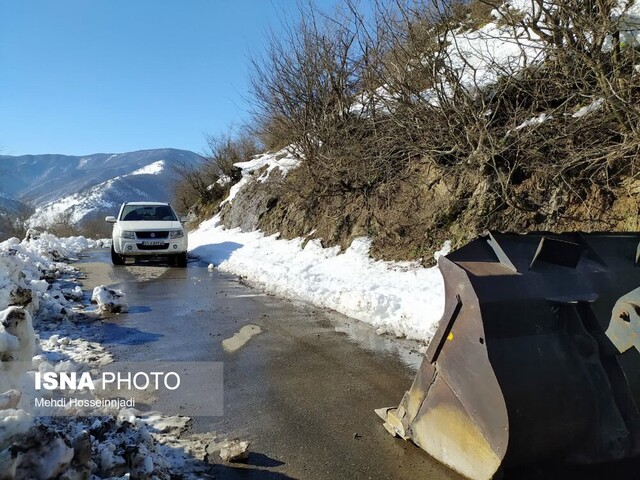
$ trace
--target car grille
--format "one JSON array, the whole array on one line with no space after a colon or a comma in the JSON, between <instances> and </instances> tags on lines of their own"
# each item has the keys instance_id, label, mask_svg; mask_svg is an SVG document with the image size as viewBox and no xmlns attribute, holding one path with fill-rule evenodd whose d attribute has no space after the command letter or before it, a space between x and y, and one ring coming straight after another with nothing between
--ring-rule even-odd
<instances>
[{"instance_id":1,"label":"car grille","mask_svg":"<svg viewBox=\"0 0 640 480\"><path fill-rule=\"evenodd\" d=\"M147 245L139 243L138 242L137 247L140 251L145 250L164 250L168 249L169 245L168 243L161 245Z\"/></svg>"},{"instance_id":2,"label":"car grille","mask_svg":"<svg viewBox=\"0 0 640 480\"><path fill-rule=\"evenodd\" d=\"M168 238L169 231L137 231L135 236L139 239L164 239Z\"/></svg>"}]
</instances>

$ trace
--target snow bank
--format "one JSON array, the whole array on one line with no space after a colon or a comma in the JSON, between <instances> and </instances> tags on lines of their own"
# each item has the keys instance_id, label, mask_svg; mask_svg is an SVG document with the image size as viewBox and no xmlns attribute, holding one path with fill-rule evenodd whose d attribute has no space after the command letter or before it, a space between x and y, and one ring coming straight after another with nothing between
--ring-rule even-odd
<instances>
[{"instance_id":1,"label":"snow bank","mask_svg":"<svg viewBox=\"0 0 640 480\"><path fill-rule=\"evenodd\" d=\"M13 239L0 243L0 478L5 479L46 478L179 478L192 479L200 478L209 465L203 461L206 448L179 437L190 420L186 417L167 417L158 413L151 415L127 409L116 412L118 416L60 417L51 416L50 411L34 408L30 414L27 407L36 394L33 378L36 372L70 372L93 371L113 361L110 353L98 343L82 338L80 331L69 319L73 318L73 309L84 297L82 289L73 282L76 270L57 260L73 258L82 250L93 245L92 241L80 237L60 239L48 234L34 235L24 241ZM124 305L122 294L100 286L95 293L103 304ZM38 321L38 331L34 330L31 313Z\"/></svg>"},{"instance_id":2,"label":"snow bank","mask_svg":"<svg viewBox=\"0 0 640 480\"><path fill-rule=\"evenodd\" d=\"M303 239L278 240L276 236L265 237L261 232L242 232L238 229L228 230L220 225L218 216L200 225L189 237L191 252L216 265L221 270L246 277L249 282L271 293L291 298L301 299L322 307L326 307L371 324L380 332L425 341L430 339L444 308L444 289L441 274L437 268L424 268L416 263L375 261L369 258L370 241L364 238L356 239L344 253L340 253L338 248L322 248L318 241L309 241L303 248ZM448 252L448 242L438 255Z\"/></svg>"},{"instance_id":3,"label":"snow bank","mask_svg":"<svg viewBox=\"0 0 640 480\"><path fill-rule=\"evenodd\" d=\"M64 290L58 280L65 273L69 274L74 271L60 260L74 258L79 252L91 246L93 241L80 237L61 239L49 234L31 231L27 240L21 241L14 237L0 244L0 446L4 445L11 437L27 432L34 419L19 406L23 391L29 384L29 374L31 370L47 363L43 355L34 356L37 351L37 338L33 325L33 318L47 322L61 321L72 315L73 299L82 298L82 292L75 288ZM0 457L0 465L6 466Z\"/></svg>"},{"instance_id":4,"label":"snow bank","mask_svg":"<svg viewBox=\"0 0 640 480\"><path fill-rule=\"evenodd\" d=\"M35 352L35 337L31 315L22 307L12 306L0 312L0 360L3 362L31 362Z\"/></svg>"},{"instance_id":5,"label":"snow bank","mask_svg":"<svg viewBox=\"0 0 640 480\"><path fill-rule=\"evenodd\" d=\"M85 250L93 248L101 248L105 245L105 240L96 240L88 239L82 236L77 236L65 238L59 238L51 234L45 232L35 238L23 243L25 246L25 251L37 252L41 255L46 256L50 255L52 259L58 261L75 260L78 254Z\"/></svg>"},{"instance_id":6,"label":"snow bank","mask_svg":"<svg viewBox=\"0 0 640 480\"><path fill-rule=\"evenodd\" d=\"M37 235L30 235L30 240L19 241L16 237L0 243L0 311L11 305L24 306L37 323L41 317L50 320L61 320L72 314L74 307L82 298L79 288L65 288L57 281L64 275L75 275L75 270L64 262L75 259L81 251L90 248L100 248L106 243L102 240L92 240L82 237L58 238L45 232Z\"/></svg>"},{"instance_id":7,"label":"snow bank","mask_svg":"<svg viewBox=\"0 0 640 480\"><path fill-rule=\"evenodd\" d=\"M399 337L428 341L432 336L444 308L444 290L442 278L437 268L423 268L418 263L404 262L400 263L375 261L369 257L370 240L363 238L356 239L344 253L340 253L338 247L326 249L314 240L305 243L302 238L286 241L273 236L266 237L259 231L243 232L239 229L230 230L223 228L217 215L189 234L190 251L210 263L207 269L212 270L217 266L221 270L246 277L249 282L273 294L304 300L319 306L329 308L373 325L379 334L390 333ZM252 182L265 182L275 168L285 175L300 164L289 147L278 152L259 155L248 161L234 164L242 170L242 179L231 188L229 196L221 204L231 202L244 187ZM448 242L437 255L448 252Z\"/></svg>"},{"instance_id":8,"label":"snow bank","mask_svg":"<svg viewBox=\"0 0 640 480\"><path fill-rule=\"evenodd\" d=\"M22 396L22 388L16 389L28 383L28 372L31 368L32 360L36 350L36 338L32 323L31 315L22 307L12 306L0 312L0 392L2 399L3 408L0 408L0 447L8 437L24 430L30 426L30 417L21 409L17 409L19 403Z\"/></svg>"},{"instance_id":9,"label":"snow bank","mask_svg":"<svg viewBox=\"0 0 640 480\"><path fill-rule=\"evenodd\" d=\"M3 479L48 478L83 479L118 478L157 479L182 478L186 480L204 478L199 472L206 472L207 464L191 456L190 445L177 439L174 432L164 432L155 427L154 416L144 415L132 409L124 409L115 417L111 416L78 418L71 421L67 418L43 418L40 428L30 430L15 438L13 453L8 449L0 452L0 464ZM169 417L177 419L175 423L185 425L188 420L183 417ZM168 417L155 416L166 423ZM17 421L11 425L20 425Z\"/></svg>"}]
</instances>

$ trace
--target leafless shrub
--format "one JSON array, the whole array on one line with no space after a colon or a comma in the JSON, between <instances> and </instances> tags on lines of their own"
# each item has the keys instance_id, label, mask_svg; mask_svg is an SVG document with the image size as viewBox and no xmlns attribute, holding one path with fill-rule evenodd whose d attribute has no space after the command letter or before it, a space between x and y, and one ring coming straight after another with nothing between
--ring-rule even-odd
<instances>
[{"instance_id":1,"label":"leafless shrub","mask_svg":"<svg viewBox=\"0 0 640 480\"><path fill-rule=\"evenodd\" d=\"M410 157L404 150L394 123L388 121L388 117L372 114L365 106L371 99L361 94L374 78L371 73L380 61L379 45L367 29L363 19L350 4L343 9L331 17L310 6L301 8L299 24L289 26L284 37L271 37L266 55L254 60L253 90L256 101L258 123L264 127L270 136L280 138L282 143L295 145L303 161L302 168L313 181L297 187L307 189L302 195L325 196L338 196L349 192L368 196L377 185L406 171Z\"/></svg>"},{"instance_id":2,"label":"leafless shrub","mask_svg":"<svg viewBox=\"0 0 640 480\"><path fill-rule=\"evenodd\" d=\"M210 170L212 175L229 181L228 183L236 183L241 177L240 169L234 166L235 163L244 162L248 160L260 152L261 146L252 133L246 129L238 135L234 136L229 135L211 136L207 137L208 150L206 156L207 159L206 168Z\"/></svg>"},{"instance_id":3,"label":"leafless shrub","mask_svg":"<svg viewBox=\"0 0 640 480\"><path fill-rule=\"evenodd\" d=\"M44 226L44 229L50 233L60 238L75 236L81 235L81 228L77 223L73 221L73 210L66 210L55 215L53 219Z\"/></svg>"},{"instance_id":4,"label":"leafless shrub","mask_svg":"<svg viewBox=\"0 0 640 480\"><path fill-rule=\"evenodd\" d=\"M95 239L111 238L112 232L112 225L104 221L104 216L98 216L82 221L78 228L79 234L88 238Z\"/></svg>"},{"instance_id":5,"label":"leafless shrub","mask_svg":"<svg viewBox=\"0 0 640 480\"><path fill-rule=\"evenodd\" d=\"M15 237L22 239L24 238L29 227L28 220L34 211L34 207L30 201L21 201L15 208L11 208L4 206L0 207L0 241L8 238Z\"/></svg>"},{"instance_id":6,"label":"leafless shrub","mask_svg":"<svg viewBox=\"0 0 640 480\"><path fill-rule=\"evenodd\" d=\"M287 186L298 193L296 201L310 216L322 197L341 198L361 208L372 220L368 234L394 229L395 216L379 215L382 210L392 210L395 191L421 199L432 198L423 192L446 179L449 195L422 230L445 229L465 218L474 220L461 228L544 228L563 216L571 220L570 204L598 204L597 209L586 208L577 214L602 218L623 179L637 177L637 157L640 152L638 51L627 30L640 28L640 21L630 22L615 0L531 0L526 11L519 11L498 0L466 2L413 0L377 1L372 19L361 14L356 3L346 0L342 11L330 16L313 7L302 7L300 23L288 26L283 37L271 37L266 55L254 60L253 89L256 101L257 123L272 145L296 145L303 165L287 177ZM342 205L335 200L335 224L350 226ZM412 174L425 171L426 186ZM588 106L588 115L573 115Z\"/></svg>"},{"instance_id":7,"label":"leafless shrub","mask_svg":"<svg viewBox=\"0 0 640 480\"><path fill-rule=\"evenodd\" d=\"M208 151L204 154L205 161L200 164L180 164L173 166L179 177L179 179L174 187L174 197L173 202L180 211L187 212L196 204L218 204L228 192L230 186L240 180L241 176L240 168L234 167L235 163L246 161L260 151L260 146L256 139L248 131L244 130L237 135L208 136Z\"/></svg>"},{"instance_id":8,"label":"leafless shrub","mask_svg":"<svg viewBox=\"0 0 640 480\"><path fill-rule=\"evenodd\" d=\"M578 0L531 0L532 14L512 10L495 2L480 0L480 4L497 9L502 15L500 26L510 32L509 41L521 54L512 64L490 50L482 51L482 43L494 40L489 32L476 33L473 50L464 44L464 35L468 33L463 20L473 16L478 4L459 5L446 2L396 2L394 15L380 6L383 13L377 19L386 35L385 60L377 83L384 86L384 95L379 95L374 104L383 106L405 137L412 138L415 155L444 169L448 175L473 174L488 181L492 192L507 206L533 212L539 210L548 199L516 187L527 179L537 175L548 188L562 188L579 196L593 185L608 189L615 184L616 175L635 169L635 157L638 150L638 75L633 71L637 60L637 49L623 44L624 12L614 13L615 2L593 2ZM588 118L572 118L574 111L597 100L603 103L603 110ZM518 126L537 117L542 120L525 128ZM494 78L488 83L482 78L488 71Z\"/></svg>"}]
</instances>

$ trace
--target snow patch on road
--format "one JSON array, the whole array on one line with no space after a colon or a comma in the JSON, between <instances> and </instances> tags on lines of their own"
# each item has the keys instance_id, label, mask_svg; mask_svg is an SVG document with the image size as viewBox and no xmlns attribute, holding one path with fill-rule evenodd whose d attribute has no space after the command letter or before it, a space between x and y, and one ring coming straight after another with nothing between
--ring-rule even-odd
<instances>
[{"instance_id":1,"label":"snow patch on road","mask_svg":"<svg viewBox=\"0 0 640 480\"><path fill-rule=\"evenodd\" d=\"M238 350L244 346L251 338L258 334L262 331L260 327L255 325L245 325L235 334L231 337L222 341L222 345L224 350L230 353L234 352Z\"/></svg>"}]
</instances>

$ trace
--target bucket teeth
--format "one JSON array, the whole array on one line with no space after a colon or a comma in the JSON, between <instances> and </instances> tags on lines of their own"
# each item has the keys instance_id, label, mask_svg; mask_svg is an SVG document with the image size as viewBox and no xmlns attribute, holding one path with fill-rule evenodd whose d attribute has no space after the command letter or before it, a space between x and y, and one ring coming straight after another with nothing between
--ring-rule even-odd
<instances>
[{"instance_id":1,"label":"bucket teeth","mask_svg":"<svg viewBox=\"0 0 640 480\"><path fill-rule=\"evenodd\" d=\"M398 408L382 408L374 410L384 421L383 427L393 436L397 436L405 440L409 440L409 438L406 434L403 422L403 417L398 414L402 410L402 406Z\"/></svg>"},{"instance_id":2,"label":"bucket teeth","mask_svg":"<svg viewBox=\"0 0 640 480\"><path fill-rule=\"evenodd\" d=\"M386 421L387 417L388 411L393 409L396 407L388 407L384 408L379 408L374 410L377 415L383 420Z\"/></svg>"}]
</instances>

